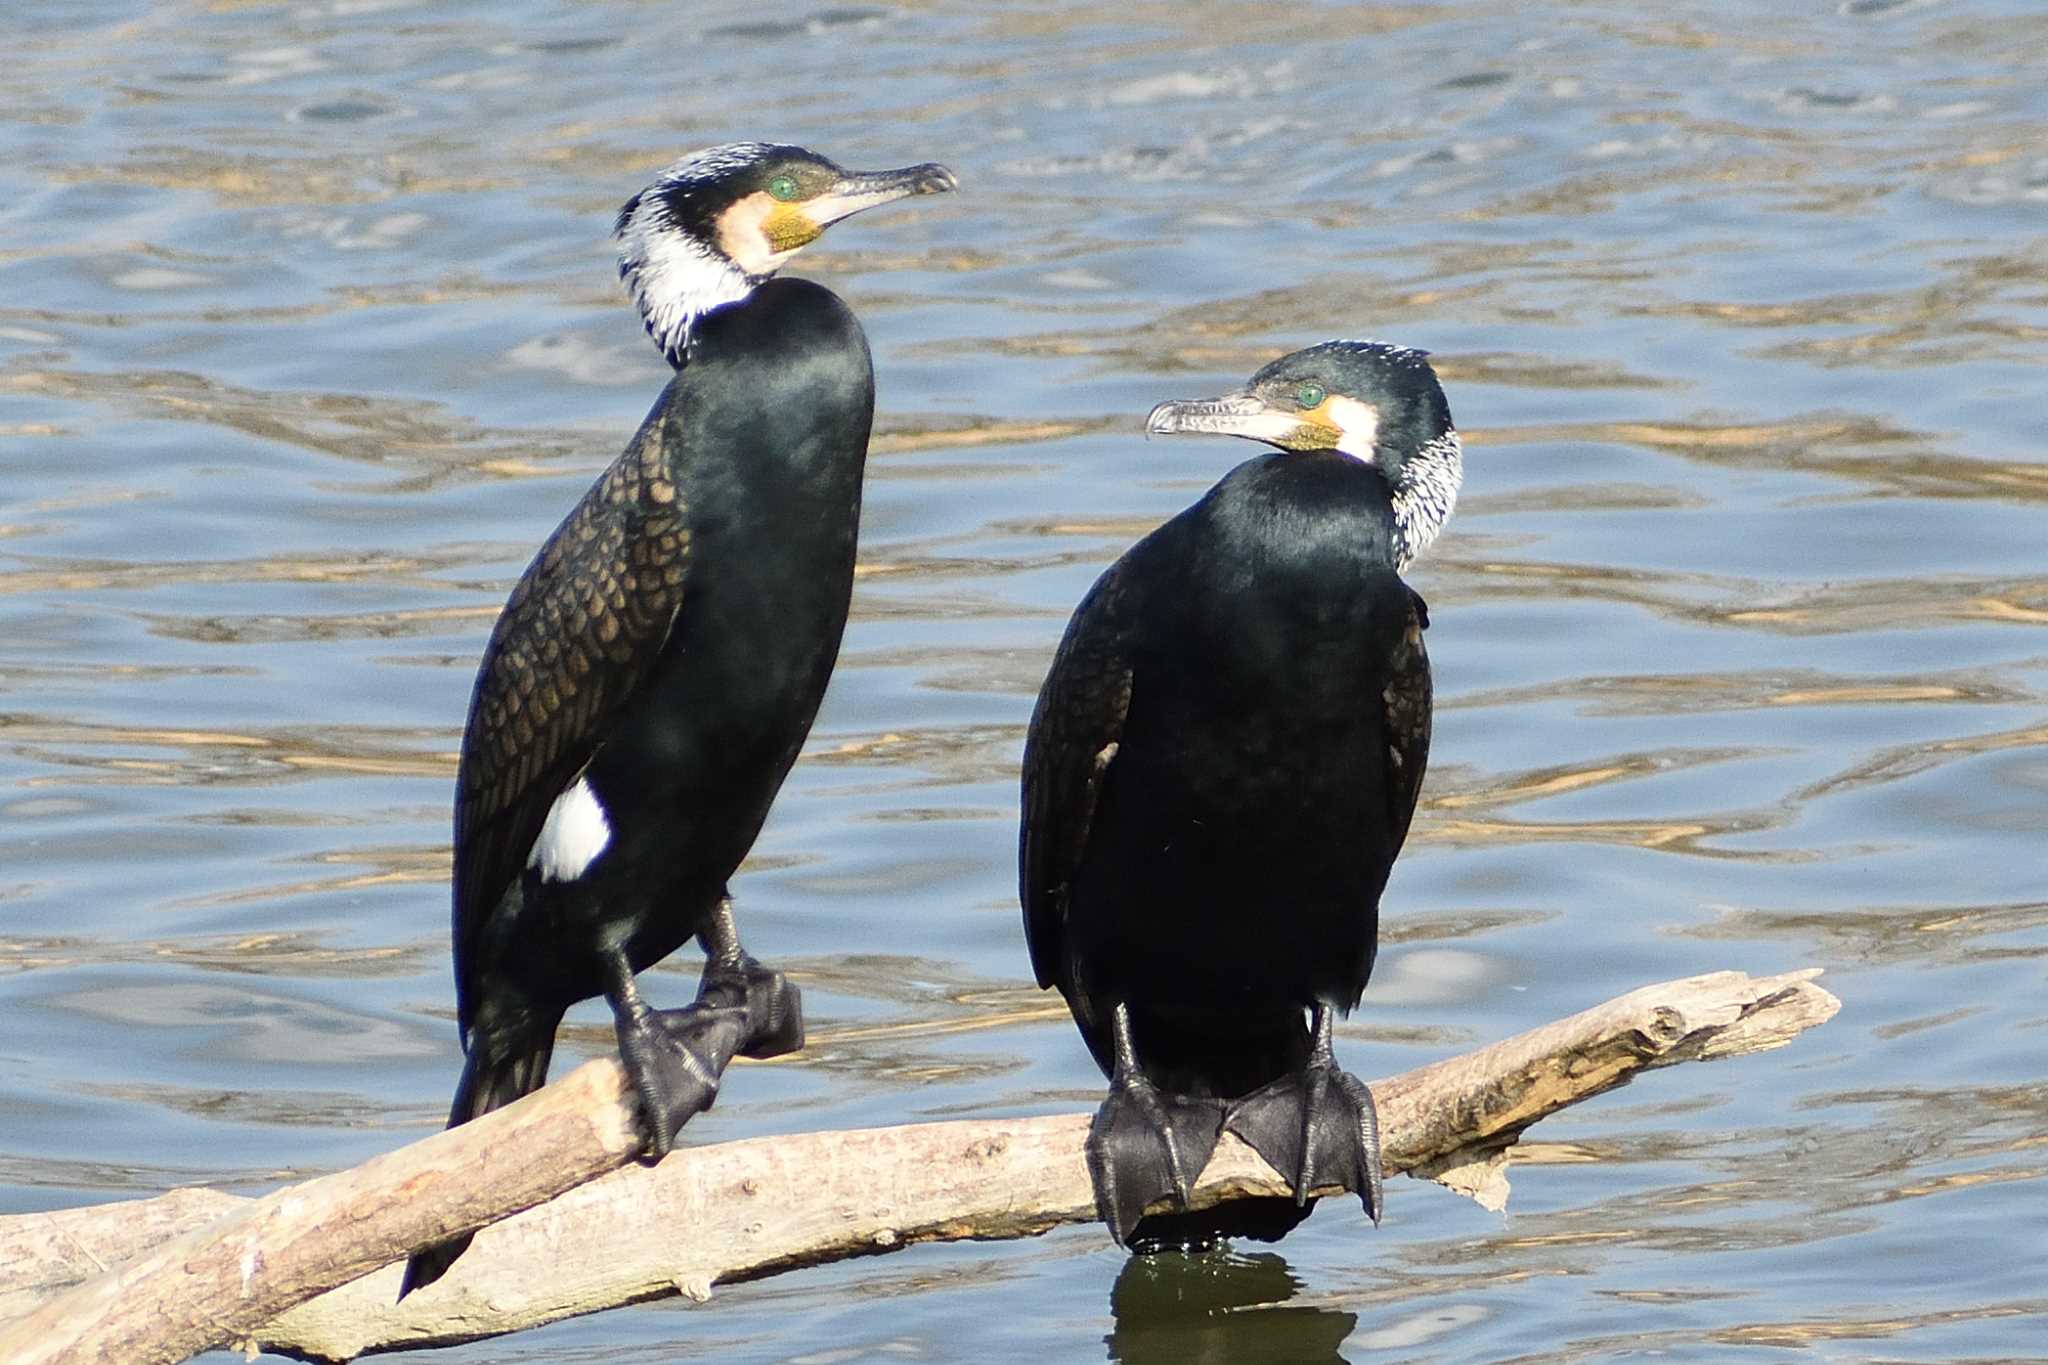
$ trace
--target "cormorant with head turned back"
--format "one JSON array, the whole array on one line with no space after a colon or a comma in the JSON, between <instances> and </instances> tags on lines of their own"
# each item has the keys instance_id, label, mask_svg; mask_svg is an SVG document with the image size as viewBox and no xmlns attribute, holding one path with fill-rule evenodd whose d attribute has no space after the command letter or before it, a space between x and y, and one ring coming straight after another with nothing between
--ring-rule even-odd
<instances>
[{"instance_id":1,"label":"cormorant with head turned back","mask_svg":"<svg viewBox=\"0 0 2048 1365\"><path fill-rule=\"evenodd\" d=\"M1143 1249L1236 1234L1275 1238L1305 1216L1309 1189L1334 1182L1357 1192L1376 1221L1381 1209L1381 1154L1371 1094L1332 1057L1332 1018L1358 1004L1375 960L1379 898L1411 822L1427 759L1432 714L1424 603L1399 576L1445 525L1461 478L1460 445L1442 389L1421 352L1370 342L1329 341L1263 367L1242 391L1214 400L1161 403L1148 417L1148 431L1234 433L1277 448L1238 465L1202 498L1133 546L1093 586L1068 624L1031 719L1023 766L1020 882L1026 932L1038 984L1058 987L1111 1087L1089 1133L1087 1155L1100 1213L1118 1242ZM1296 1200L1140 1218L1148 1204L1170 1196L1182 1206L1224 1129L1238 1133L1295 1184Z\"/></svg>"},{"instance_id":2,"label":"cormorant with head turned back","mask_svg":"<svg viewBox=\"0 0 2048 1365\"><path fill-rule=\"evenodd\" d=\"M454 950L459 1022L467 1058L450 1114L451 1127L509 1103L543 1084L558 1024L569 1005L602 993L614 1010L621 1053L643 1112L649 1156L665 1155L682 1123L713 1102L722 1069L736 1053L764 1057L802 1046L801 1012L795 988L742 952L725 884L749 850L817 712L847 621L874 391L870 354L860 323L831 290L775 271L833 222L878 203L956 188L952 173L935 164L856 174L800 147L738 142L685 156L624 205L616 225L621 278L676 373L623 453L596 481L519 579L484 651L464 736L455 798ZM708 959L695 1005L654 1011L640 997L633 976L696 936ZM402 1294L438 1278L468 1244L466 1236L417 1253L409 1263Z\"/></svg>"}]
</instances>

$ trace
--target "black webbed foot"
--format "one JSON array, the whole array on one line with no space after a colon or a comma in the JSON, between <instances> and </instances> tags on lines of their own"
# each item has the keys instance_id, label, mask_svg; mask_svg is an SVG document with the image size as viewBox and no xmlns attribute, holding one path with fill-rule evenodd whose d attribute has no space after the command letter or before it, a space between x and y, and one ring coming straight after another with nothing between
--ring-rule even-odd
<instances>
[{"instance_id":1,"label":"black webbed foot","mask_svg":"<svg viewBox=\"0 0 2048 1365\"><path fill-rule=\"evenodd\" d=\"M1142 1073L1135 1054L1128 1007L1119 1001L1110 1015L1114 1059L1108 1093L1092 1122L1084 1150L1099 1214L1118 1245L1132 1245L1131 1237L1148 1205L1170 1195L1186 1210L1191 1185L1206 1167L1221 1133L1223 1105L1219 1100L1180 1096L1164 1091Z\"/></svg>"},{"instance_id":2,"label":"black webbed foot","mask_svg":"<svg viewBox=\"0 0 2048 1365\"><path fill-rule=\"evenodd\" d=\"M641 1102L648 1160L658 1160L671 1150L681 1126L714 1103L723 1071L745 1040L749 1021L745 1009L696 1006L664 1012L643 1009L631 1020L620 1020L619 1039L623 1062Z\"/></svg>"},{"instance_id":3,"label":"black webbed foot","mask_svg":"<svg viewBox=\"0 0 2048 1365\"><path fill-rule=\"evenodd\" d=\"M1171 1195L1185 1210L1191 1186L1207 1165L1221 1132L1224 1105L1218 1100L1179 1096L1164 1092L1140 1074L1119 1072L1111 1081L1108 1095L1092 1121L1085 1150L1098 1211L1118 1245L1127 1245L1148 1204Z\"/></svg>"},{"instance_id":4,"label":"black webbed foot","mask_svg":"<svg viewBox=\"0 0 2048 1365\"><path fill-rule=\"evenodd\" d=\"M1330 1023L1326 1007L1317 1006L1315 1047L1303 1068L1231 1103L1222 1125L1255 1149L1267 1162L1293 1182L1298 1206L1307 1204L1310 1191L1319 1185L1335 1184L1359 1194L1367 1214L1378 1224L1383 1208L1383 1166L1376 1110L1368 1086L1336 1066L1329 1045Z\"/></svg>"},{"instance_id":5,"label":"black webbed foot","mask_svg":"<svg viewBox=\"0 0 2048 1365\"><path fill-rule=\"evenodd\" d=\"M736 1054L761 1059L799 1050L804 1044L804 1030L799 989L781 973L761 966L741 949L728 898L715 906L698 938L707 955L696 1001L685 1008L653 1011L640 999L630 965L622 954L612 957L609 995L617 1021L622 1058L643 1106L648 1160L659 1160L669 1152L682 1125L714 1102L723 1072Z\"/></svg>"},{"instance_id":6,"label":"black webbed foot","mask_svg":"<svg viewBox=\"0 0 2048 1365\"><path fill-rule=\"evenodd\" d=\"M673 1010L643 1010L635 1024L621 1023L620 1044L623 1061L642 1103L647 1135L647 1156L655 1161L668 1154L682 1125L714 1103L722 1076L735 1054L758 1058L780 1055L802 1047L803 1029L799 993L782 975L750 964L751 971L715 981L708 972L697 1003Z\"/></svg>"},{"instance_id":7,"label":"black webbed foot","mask_svg":"<svg viewBox=\"0 0 2048 1365\"><path fill-rule=\"evenodd\" d=\"M1376 1112L1367 1086L1336 1067L1311 1067L1271 1083L1231 1104L1223 1126L1240 1137L1293 1183L1298 1204L1307 1202L1309 1192L1320 1185L1338 1184L1359 1194L1367 1212L1377 1223L1382 1207L1382 1168Z\"/></svg>"},{"instance_id":8,"label":"black webbed foot","mask_svg":"<svg viewBox=\"0 0 2048 1365\"><path fill-rule=\"evenodd\" d=\"M707 958L700 984L696 1007L744 1008L749 1024L738 1054L757 1060L783 1055L803 1048L804 1037L800 992L782 973L763 967L742 949L733 916L729 894L714 908L698 938Z\"/></svg>"},{"instance_id":9,"label":"black webbed foot","mask_svg":"<svg viewBox=\"0 0 2048 1365\"><path fill-rule=\"evenodd\" d=\"M736 963L708 963L701 981L696 1004L690 1008L738 1008L746 1015L745 1035L737 1054L758 1060L784 1055L802 1049L805 1040L800 991L782 972L764 967L749 956L742 955Z\"/></svg>"}]
</instances>

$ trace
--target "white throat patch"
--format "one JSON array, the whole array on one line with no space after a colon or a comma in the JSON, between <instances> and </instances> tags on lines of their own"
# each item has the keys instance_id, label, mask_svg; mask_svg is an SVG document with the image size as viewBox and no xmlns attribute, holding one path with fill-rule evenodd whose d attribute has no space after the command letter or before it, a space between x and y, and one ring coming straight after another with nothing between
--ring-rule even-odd
<instances>
[{"instance_id":1,"label":"white throat patch","mask_svg":"<svg viewBox=\"0 0 2048 1365\"><path fill-rule=\"evenodd\" d=\"M576 782L562 792L550 807L541 830L532 847L527 864L528 869L537 869L543 881L571 881L581 876L610 843L612 831L604 809L585 779L580 776Z\"/></svg>"},{"instance_id":2,"label":"white throat patch","mask_svg":"<svg viewBox=\"0 0 2048 1365\"><path fill-rule=\"evenodd\" d=\"M771 246L765 223L778 205L766 193L755 193L738 201L720 216L717 227L718 242L727 257L736 264L746 277L757 281L771 276L801 248L777 251Z\"/></svg>"},{"instance_id":3,"label":"white throat patch","mask_svg":"<svg viewBox=\"0 0 2048 1365\"><path fill-rule=\"evenodd\" d=\"M1325 402L1324 411L1341 435L1336 447L1340 452L1369 463L1373 458L1379 420L1378 407L1341 395L1332 395Z\"/></svg>"}]
</instances>

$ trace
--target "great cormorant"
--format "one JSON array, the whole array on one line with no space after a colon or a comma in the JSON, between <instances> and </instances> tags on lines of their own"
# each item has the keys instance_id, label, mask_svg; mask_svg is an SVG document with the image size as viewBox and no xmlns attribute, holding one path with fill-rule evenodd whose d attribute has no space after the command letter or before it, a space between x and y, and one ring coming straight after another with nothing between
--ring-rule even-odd
<instances>
[{"instance_id":1,"label":"great cormorant","mask_svg":"<svg viewBox=\"0 0 2048 1365\"><path fill-rule=\"evenodd\" d=\"M1073 615L1036 703L1023 760L1020 882L1027 941L1040 987L1057 985L1110 1085L1086 1145L1099 1211L1118 1242L1143 1247L1204 1240L1218 1231L1275 1237L1305 1216L1307 1191L1331 1181L1358 1192L1375 1221L1381 1208L1381 1150L1370 1092L1332 1058L1332 1017L1357 1005L1375 960L1379 898L1410 824L1426 763L1432 717L1424 603L1399 577L1450 517L1461 475L1460 445L1441 386L1421 352L1371 342L1328 341L1263 367L1242 391L1214 400L1161 403L1148 417L1148 432L1228 432L1279 448L1239 464L1201 499L1131 547L1096 583ZM1223 1129L1238 1133L1296 1185L1297 1200L1219 1220L1172 1213L1138 1223L1147 1204L1172 1195L1183 1205Z\"/></svg>"},{"instance_id":2,"label":"great cormorant","mask_svg":"<svg viewBox=\"0 0 2048 1365\"><path fill-rule=\"evenodd\" d=\"M770 277L838 218L894 199L955 189L953 174L936 164L857 174L797 146L739 142L683 157L624 205L616 224L621 278L676 373L623 453L595 482L518 581L485 649L465 729L456 789L453 899L458 1018L467 1058L450 1114L450 1127L507 1104L543 1084L557 1027L569 1005L602 993L614 1010L621 1053L642 1107L648 1155L665 1155L683 1122L712 1103L722 1069L735 1053L767 1057L802 1046L797 990L741 951L725 884L750 848L818 710L847 619L874 392L869 350L860 324L838 296L811 281ZM633 976L696 936L708 958L696 1005L658 1012L641 1000ZM413 1256L402 1293L436 1280L467 1244L466 1236Z\"/></svg>"}]
</instances>

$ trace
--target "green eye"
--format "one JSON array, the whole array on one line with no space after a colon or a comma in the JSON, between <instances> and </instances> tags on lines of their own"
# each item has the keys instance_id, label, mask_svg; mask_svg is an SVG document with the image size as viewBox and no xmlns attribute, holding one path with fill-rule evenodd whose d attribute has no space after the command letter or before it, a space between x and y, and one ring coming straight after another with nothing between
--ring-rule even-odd
<instances>
[{"instance_id":1,"label":"green eye","mask_svg":"<svg viewBox=\"0 0 2048 1365\"><path fill-rule=\"evenodd\" d=\"M788 174L780 174L769 180L768 191L771 196L778 201L787 202L795 200L799 194L799 187L795 177Z\"/></svg>"},{"instance_id":2,"label":"green eye","mask_svg":"<svg viewBox=\"0 0 2048 1365\"><path fill-rule=\"evenodd\" d=\"M1327 396L1325 388L1321 385L1313 382L1303 383L1297 390L1295 397L1299 406L1304 409L1313 409L1320 406Z\"/></svg>"}]
</instances>

